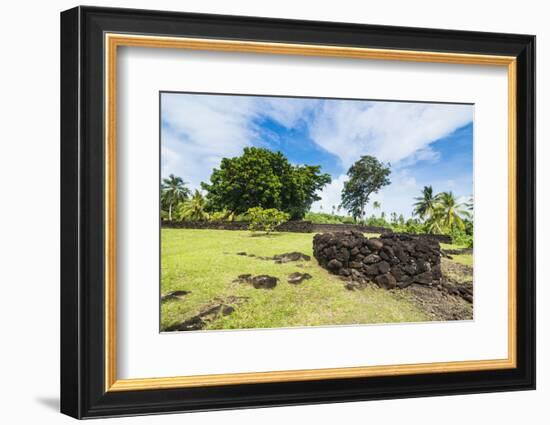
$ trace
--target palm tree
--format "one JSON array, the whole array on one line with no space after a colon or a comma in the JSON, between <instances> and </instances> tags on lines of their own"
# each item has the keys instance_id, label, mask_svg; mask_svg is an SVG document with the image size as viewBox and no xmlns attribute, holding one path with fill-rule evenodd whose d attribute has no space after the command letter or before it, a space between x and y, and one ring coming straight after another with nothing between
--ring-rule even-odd
<instances>
[{"instance_id":1,"label":"palm tree","mask_svg":"<svg viewBox=\"0 0 550 425\"><path fill-rule=\"evenodd\" d=\"M196 221L203 221L209 219L209 214L205 210L206 204L206 200L198 190L195 190L194 194L190 200L183 203L180 207L178 211L179 218L187 220Z\"/></svg>"},{"instance_id":2,"label":"palm tree","mask_svg":"<svg viewBox=\"0 0 550 425\"><path fill-rule=\"evenodd\" d=\"M434 213L436 206L437 199L434 195L432 186L424 186L421 197L413 198L417 201L413 205L414 207L413 214L418 216L422 219L431 217Z\"/></svg>"},{"instance_id":3,"label":"palm tree","mask_svg":"<svg viewBox=\"0 0 550 425\"><path fill-rule=\"evenodd\" d=\"M381 206L380 202L376 201L374 201L372 206L374 210L378 210L382 207Z\"/></svg>"},{"instance_id":4,"label":"palm tree","mask_svg":"<svg viewBox=\"0 0 550 425\"><path fill-rule=\"evenodd\" d=\"M452 192L443 192L437 195L437 207L441 222L443 228L450 229L456 227L460 229L464 229L464 220L470 217L469 212L464 208L468 207L464 204L459 202Z\"/></svg>"},{"instance_id":5,"label":"palm tree","mask_svg":"<svg viewBox=\"0 0 550 425\"><path fill-rule=\"evenodd\" d=\"M465 206L469 212L473 212L474 204L473 197L474 196L470 195L465 203Z\"/></svg>"},{"instance_id":6,"label":"palm tree","mask_svg":"<svg viewBox=\"0 0 550 425\"><path fill-rule=\"evenodd\" d=\"M168 178L163 178L161 186L161 201L163 204L168 206L168 218L171 222L172 216L173 207L180 203L188 198L191 192L186 186L186 182L180 177L170 174Z\"/></svg>"}]
</instances>

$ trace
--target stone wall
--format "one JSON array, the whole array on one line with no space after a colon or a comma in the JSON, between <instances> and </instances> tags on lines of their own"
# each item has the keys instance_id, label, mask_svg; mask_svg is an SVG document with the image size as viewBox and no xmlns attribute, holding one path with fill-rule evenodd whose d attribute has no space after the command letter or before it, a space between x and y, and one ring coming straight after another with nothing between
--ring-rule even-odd
<instances>
[{"instance_id":1,"label":"stone wall","mask_svg":"<svg viewBox=\"0 0 550 425\"><path fill-rule=\"evenodd\" d=\"M321 224L313 223L313 231L316 233L339 232L348 231L352 230L365 233L391 233L391 229L386 228L377 226L370 226L351 224Z\"/></svg>"},{"instance_id":2,"label":"stone wall","mask_svg":"<svg viewBox=\"0 0 550 425\"><path fill-rule=\"evenodd\" d=\"M285 232L308 233L319 233L336 232L353 231L367 233L390 234L392 233L391 229L374 226L367 226L351 224L319 224L304 220L287 221L276 228L279 231ZM249 222L243 221L184 221L180 222L174 221L162 221L161 227L166 228L206 229L225 230L248 230ZM415 237L433 239L442 243L453 243L449 235L415 235Z\"/></svg>"},{"instance_id":3,"label":"stone wall","mask_svg":"<svg viewBox=\"0 0 550 425\"><path fill-rule=\"evenodd\" d=\"M248 230L250 222L242 221L184 221L180 222L172 221L162 221L162 228L175 228L198 229L232 230ZM286 232L309 233L313 233L313 224L309 221L288 221L277 227L278 231Z\"/></svg>"},{"instance_id":4,"label":"stone wall","mask_svg":"<svg viewBox=\"0 0 550 425\"><path fill-rule=\"evenodd\" d=\"M382 288L391 289L396 287L405 288L413 283L431 286L441 282L441 254L439 244L436 240L404 234L386 233L377 238L366 238L361 232L353 231L316 234L313 240L314 255L321 266L327 269L332 273L337 274L356 282L365 282L372 281Z\"/></svg>"}]
</instances>

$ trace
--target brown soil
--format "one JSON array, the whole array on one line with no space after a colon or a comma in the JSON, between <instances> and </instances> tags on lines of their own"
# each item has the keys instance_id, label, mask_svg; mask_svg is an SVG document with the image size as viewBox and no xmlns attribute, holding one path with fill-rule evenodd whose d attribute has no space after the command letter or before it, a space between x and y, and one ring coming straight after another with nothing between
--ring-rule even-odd
<instances>
[{"instance_id":1,"label":"brown soil","mask_svg":"<svg viewBox=\"0 0 550 425\"><path fill-rule=\"evenodd\" d=\"M414 284L402 291L434 319L443 321L454 320L473 320L473 268L469 266L454 262L448 259L442 258L441 262L442 276L441 284L436 286L429 286Z\"/></svg>"},{"instance_id":2,"label":"brown soil","mask_svg":"<svg viewBox=\"0 0 550 425\"><path fill-rule=\"evenodd\" d=\"M431 287L423 285L413 284L402 291L408 296L423 310L434 320L448 321L449 320L473 320L473 311L472 304L464 299L460 296L450 294L442 288Z\"/></svg>"}]
</instances>

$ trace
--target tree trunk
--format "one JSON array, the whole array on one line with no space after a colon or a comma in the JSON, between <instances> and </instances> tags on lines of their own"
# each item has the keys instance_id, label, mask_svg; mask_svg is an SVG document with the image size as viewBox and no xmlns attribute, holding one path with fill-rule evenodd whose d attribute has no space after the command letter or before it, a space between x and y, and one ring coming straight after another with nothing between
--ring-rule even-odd
<instances>
[{"instance_id":1,"label":"tree trunk","mask_svg":"<svg viewBox=\"0 0 550 425\"><path fill-rule=\"evenodd\" d=\"M169 221L172 221L172 202L170 202L169 205Z\"/></svg>"}]
</instances>

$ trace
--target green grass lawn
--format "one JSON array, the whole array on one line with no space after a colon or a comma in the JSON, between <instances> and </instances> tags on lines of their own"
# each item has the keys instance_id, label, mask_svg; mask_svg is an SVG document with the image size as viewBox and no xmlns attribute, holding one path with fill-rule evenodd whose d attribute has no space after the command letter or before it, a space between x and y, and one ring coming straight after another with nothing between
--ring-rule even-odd
<instances>
[{"instance_id":1,"label":"green grass lawn","mask_svg":"<svg viewBox=\"0 0 550 425\"><path fill-rule=\"evenodd\" d=\"M196 314L215 299L231 296L249 297L248 301L235 307L234 313L211 321L205 329L233 329L378 323L430 321L429 316L410 300L402 295L373 287L360 291L349 291L345 289L342 281L319 266L312 255L312 234L290 233L275 233L271 235L253 236L247 231L200 230L192 229L162 229L161 274L161 294L177 290L192 291L183 298L163 302L161 308L161 329L180 323ZM272 290L256 289L249 285L232 281L239 275L247 273L254 275L266 274L280 278L277 286ZM311 261L277 264L273 261L236 255L242 251L259 256L269 256L296 251L312 256ZM293 272L307 272L313 277L296 286L287 283L287 276Z\"/></svg>"}]
</instances>

